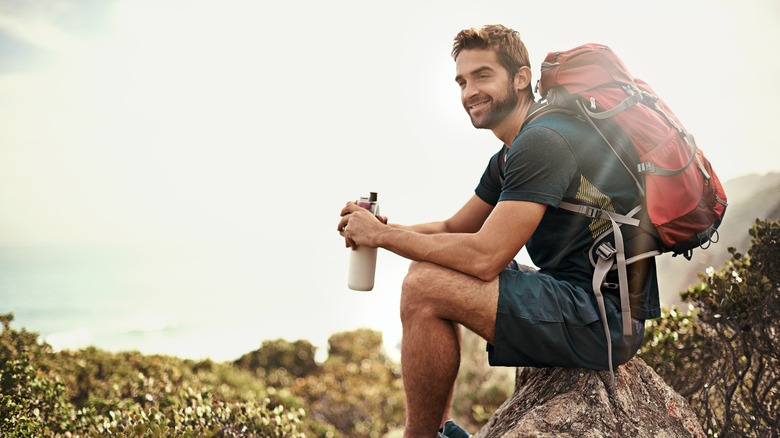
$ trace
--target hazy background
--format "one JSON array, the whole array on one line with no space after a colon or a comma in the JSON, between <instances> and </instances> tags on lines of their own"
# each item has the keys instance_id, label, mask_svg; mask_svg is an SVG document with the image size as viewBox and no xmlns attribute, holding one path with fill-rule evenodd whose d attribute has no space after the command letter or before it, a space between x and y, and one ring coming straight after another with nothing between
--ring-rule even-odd
<instances>
[{"instance_id":1,"label":"hazy background","mask_svg":"<svg viewBox=\"0 0 780 438\"><path fill-rule=\"evenodd\" d=\"M650 83L695 136L722 179L780 170L776 131L780 90L772 85L780 75L780 5L775 0L626 2L622 1L491 1L299 2L130 0L0 1L0 312L15 312L17 324L39 332L57 347L93 345L109 349L137 349L197 358L233 359L269 338L308 339L322 347L330 333L364 326L382 330L391 349L401 337L397 310L399 286L408 262L380 251L376 288L370 293L352 292L346 286L348 252L336 230L339 209L346 201L376 190L383 212L394 222L413 223L447 217L470 197L488 159L501 145L491 132L474 130L460 104L450 52L452 37L462 28L497 22L519 30L529 48L535 76L546 53L593 41L610 45L636 75Z\"/></svg>"}]
</instances>

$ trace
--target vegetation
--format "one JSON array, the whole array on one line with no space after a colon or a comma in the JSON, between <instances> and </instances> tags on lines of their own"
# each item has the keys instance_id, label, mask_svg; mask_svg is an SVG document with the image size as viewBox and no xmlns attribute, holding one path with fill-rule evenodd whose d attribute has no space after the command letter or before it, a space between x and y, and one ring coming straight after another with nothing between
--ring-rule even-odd
<instances>
[{"instance_id":1,"label":"vegetation","mask_svg":"<svg viewBox=\"0 0 780 438\"><path fill-rule=\"evenodd\" d=\"M302 401L287 391L275 391L251 374L228 364L215 364L209 361L198 362L157 355L144 355L134 352L114 354L91 348L75 352L53 353L49 345L37 343L37 334L10 329L11 314L2 315L3 332L0 336L0 429L5 437L54 436L163 436L280 437L327 436L328 427L306 418Z\"/></svg>"},{"instance_id":2,"label":"vegetation","mask_svg":"<svg viewBox=\"0 0 780 438\"><path fill-rule=\"evenodd\" d=\"M780 427L780 221L757 221L750 231L752 240L747 256L730 247L731 258L721 270L708 269L706 273L700 274L701 283L690 288L681 295L691 308L686 313L674 308L654 322L646 334L645 346L640 354L671 386L687 399L701 421L705 431L714 436L778 437Z\"/></svg>"},{"instance_id":3,"label":"vegetation","mask_svg":"<svg viewBox=\"0 0 780 438\"><path fill-rule=\"evenodd\" d=\"M339 333L330 337L327 361L316 363L315 349L308 341L265 341L260 348L229 364L131 352L111 353L92 348L54 353L49 345L39 342L37 333L11 329L12 314L0 315L0 429L3 437L95 436L312 437L381 437L403 426L405 410L400 367L383 354L381 334L370 330ZM682 294L690 306L686 312L676 308L665 311L664 317L649 323L640 356L688 401L711 436L777 437L780 429L780 326L780 222L759 220L750 231L752 246L746 255L730 249L731 258L720 271L711 268L700 276L701 282ZM515 369L487 367L482 339L464 331L462 357L453 410L454 420L475 432L513 391Z\"/></svg>"},{"instance_id":4,"label":"vegetation","mask_svg":"<svg viewBox=\"0 0 780 438\"><path fill-rule=\"evenodd\" d=\"M315 348L307 341L289 342L282 340L264 342L259 350L246 354L232 364L185 360L162 355L145 355L135 352L111 353L92 348L54 353L49 345L38 342L38 334L11 329L12 314L1 315L3 330L0 336L0 429L5 437L50 436L114 436L315 437L378 437L403 424L405 409L399 366L383 355L381 333L367 330L336 334L329 339L329 357L321 366L314 361Z\"/></svg>"},{"instance_id":5,"label":"vegetation","mask_svg":"<svg viewBox=\"0 0 780 438\"><path fill-rule=\"evenodd\" d=\"M314 363L314 348L307 341L299 341L292 344L282 340L264 343L261 349L244 356L235 362L238 366L247 368L273 387L288 388L294 394L303 399L312 418L321 423L331 425L342 435L348 437L381 437L388 431L403 425L405 408L399 365L389 360L382 351L382 338L380 333L368 329L332 335L329 340L329 356L321 367Z\"/></svg>"},{"instance_id":6,"label":"vegetation","mask_svg":"<svg viewBox=\"0 0 780 438\"><path fill-rule=\"evenodd\" d=\"M329 339L329 357L322 365L314 362L315 348L307 341L266 340L258 350L248 353L231 364L187 360L161 355L144 355L137 352L111 353L91 347L77 351L53 352L48 344L40 343L36 333L11 329L12 314L0 315L4 327L0 337L0 429L5 437L50 436L202 436L225 437L238 436L279 437L380 437L403 426L405 406L399 365L382 353L382 334L368 329L336 334ZM511 392L513 387L513 368L492 369L484 363L484 342L475 335L465 333L463 350L464 362L458 378L460 383L453 412L458 422L474 430L480 427Z\"/></svg>"}]
</instances>

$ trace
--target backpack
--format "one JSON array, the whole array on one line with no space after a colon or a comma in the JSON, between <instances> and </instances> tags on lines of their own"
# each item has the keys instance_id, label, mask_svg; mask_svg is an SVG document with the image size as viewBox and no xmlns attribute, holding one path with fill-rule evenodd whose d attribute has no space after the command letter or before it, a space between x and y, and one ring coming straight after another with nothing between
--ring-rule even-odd
<instances>
[{"instance_id":1,"label":"backpack","mask_svg":"<svg viewBox=\"0 0 780 438\"><path fill-rule=\"evenodd\" d=\"M717 229L721 222L727 206L725 191L709 162L697 146L693 137L683 126L669 108L645 82L632 76L621 61L609 47L598 44L587 44L562 52L550 52L542 64L537 90L546 104L528 117L533 119L550 111L568 112L588 123L606 142L632 177L641 195L642 204L625 215L589 206L562 202L560 208L587 216L611 221L615 245L597 238L591 251L591 262L594 267L593 286L607 338L609 367L612 373L611 344L601 289L608 272L616 269L618 273L624 335L631 335L629 292L626 266L639 260L669 252L675 256L683 254L689 261L693 248L705 248L718 240ZM625 225L642 227L652 235L657 243L655 248L639 254L628 253L620 228Z\"/></svg>"}]
</instances>

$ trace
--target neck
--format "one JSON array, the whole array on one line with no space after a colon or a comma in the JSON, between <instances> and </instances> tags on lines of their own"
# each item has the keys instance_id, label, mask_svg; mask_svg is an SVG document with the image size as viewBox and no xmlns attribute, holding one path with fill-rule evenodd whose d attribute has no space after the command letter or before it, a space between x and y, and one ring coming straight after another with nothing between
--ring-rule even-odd
<instances>
[{"instance_id":1,"label":"neck","mask_svg":"<svg viewBox=\"0 0 780 438\"><path fill-rule=\"evenodd\" d=\"M508 147L511 146L512 143L522 127L524 121L533 102L531 99L521 98L520 101L514 111L509 115L507 117L504 122L492 130L495 136L500 140Z\"/></svg>"}]
</instances>

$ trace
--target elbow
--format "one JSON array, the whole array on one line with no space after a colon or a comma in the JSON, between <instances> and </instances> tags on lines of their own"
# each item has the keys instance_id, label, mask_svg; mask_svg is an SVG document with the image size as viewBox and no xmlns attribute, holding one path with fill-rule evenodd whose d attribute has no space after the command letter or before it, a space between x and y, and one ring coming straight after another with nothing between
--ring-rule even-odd
<instances>
[{"instance_id":1,"label":"elbow","mask_svg":"<svg viewBox=\"0 0 780 438\"><path fill-rule=\"evenodd\" d=\"M503 270L502 268L502 270L485 272L479 273L477 276L477 278L484 282L490 282L496 279L498 276Z\"/></svg>"},{"instance_id":2,"label":"elbow","mask_svg":"<svg viewBox=\"0 0 780 438\"><path fill-rule=\"evenodd\" d=\"M498 274L486 273L482 273L476 276L479 280L480 280L486 283L488 283L492 281L497 278Z\"/></svg>"},{"instance_id":3,"label":"elbow","mask_svg":"<svg viewBox=\"0 0 780 438\"><path fill-rule=\"evenodd\" d=\"M503 271L506 266L506 263L492 258L487 258L482 261L474 264L474 271L472 275L485 282L490 282L497 278L499 274Z\"/></svg>"}]
</instances>

